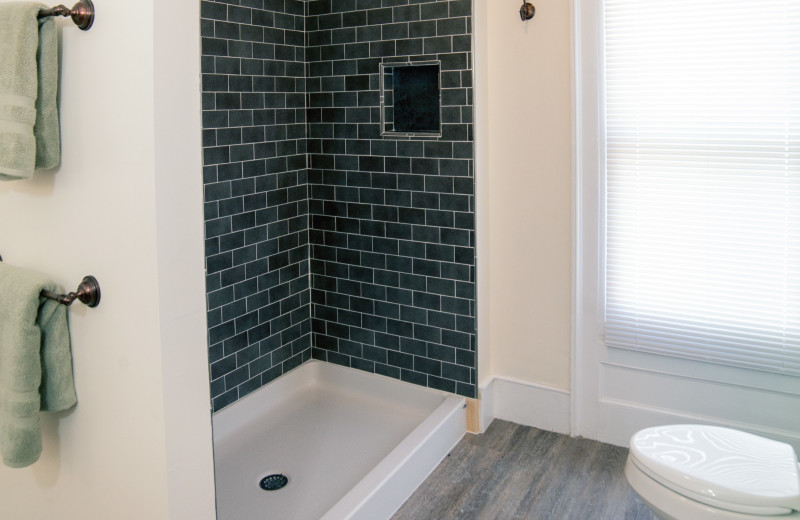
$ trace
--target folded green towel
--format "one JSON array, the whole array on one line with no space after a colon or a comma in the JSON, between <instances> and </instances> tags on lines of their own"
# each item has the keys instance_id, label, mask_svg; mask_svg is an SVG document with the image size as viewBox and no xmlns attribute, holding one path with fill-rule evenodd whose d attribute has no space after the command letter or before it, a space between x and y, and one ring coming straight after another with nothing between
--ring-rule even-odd
<instances>
[{"instance_id":1,"label":"folded green towel","mask_svg":"<svg viewBox=\"0 0 800 520\"><path fill-rule=\"evenodd\" d=\"M51 168L59 164L60 156L60 135L57 102L58 78L58 46L55 22L51 16L38 21L37 15L43 4L27 2L0 3L0 180L29 179L36 168Z\"/></svg>"},{"instance_id":2,"label":"folded green towel","mask_svg":"<svg viewBox=\"0 0 800 520\"><path fill-rule=\"evenodd\" d=\"M25 467L37 461L42 449L41 433L39 425L39 410L50 411L66 410L76 404L66 306L38 296L43 289L62 294L63 289L40 275L28 272L0 262L0 451L4 464L10 467Z\"/></svg>"}]
</instances>

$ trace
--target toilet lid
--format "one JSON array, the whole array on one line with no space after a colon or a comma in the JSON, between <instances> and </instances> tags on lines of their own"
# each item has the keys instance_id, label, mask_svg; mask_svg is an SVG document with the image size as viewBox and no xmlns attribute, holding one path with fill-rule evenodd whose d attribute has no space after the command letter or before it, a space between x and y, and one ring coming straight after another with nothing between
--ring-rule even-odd
<instances>
[{"instance_id":1,"label":"toilet lid","mask_svg":"<svg viewBox=\"0 0 800 520\"><path fill-rule=\"evenodd\" d=\"M652 477L677 492L707 504L732 510L753 512L761 508L779 513L775 508L784 508L786 513L800 507L800 480L796 455L790 445L731 429L700 425L672 425L642 429L631 438L630 453L634 463Z\"/></svg>"}]
</instances>

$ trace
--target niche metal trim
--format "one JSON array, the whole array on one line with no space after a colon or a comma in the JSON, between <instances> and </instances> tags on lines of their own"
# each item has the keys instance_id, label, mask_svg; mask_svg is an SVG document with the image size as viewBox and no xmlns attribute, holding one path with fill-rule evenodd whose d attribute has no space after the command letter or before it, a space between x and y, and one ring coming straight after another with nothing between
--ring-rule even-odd
<instances>
[{"instance_id":1,"label":"niche metal trim","mask_svg":"<svg viewBox=\"0 0 800 520\"><path fill-rule=\"evenodd\" d=\"M429 60L427 61L402 61L382 62L379 66L379 81L380 85L379 99L380 121L380 135L394 137L427 137L436 138L442 136L442 127L441 114L442 102L441 97L442 93L441 78L441 60ZM386 98L385 85L385 69L389 68L415 66L423 66L426 65L435 65L439 67L438 82L437 86L439 91L439 108L440 112L439 123L439 130L436 132L400 132L386 130L386 111L385 102Z\"/></svg>"}]
</instances>

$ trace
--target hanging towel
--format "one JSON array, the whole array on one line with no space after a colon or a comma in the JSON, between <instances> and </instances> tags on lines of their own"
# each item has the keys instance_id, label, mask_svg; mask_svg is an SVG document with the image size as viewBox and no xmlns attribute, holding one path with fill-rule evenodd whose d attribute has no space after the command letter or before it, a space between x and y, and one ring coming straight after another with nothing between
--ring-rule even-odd
<instances>
[{"instance_id":1,"label":"hanging towel","mask_svg":"<svg viewBox=\"0 0 800 520\"><path fill-rule=\"evenodd\" d=\"M10 467L25 467L37 461L42 449L41 433L39 425L39 411L58 411L65 410L76 404L77 398L74 386L66 307L55 301L39 297L42 289L62 293L63 289L44 277L0 262L0 451L4 464Z\"/></svg>"},{"instance_id":2,"label":"hanging towel","mask_svg":"<svg viewBox=\"0 0 800 520\"><path fill-rule=\"evenodd\" d=\"M38 21L38 13L44 4L25 2L0 3L0 180L28 179L32 176L34 169L55 167L60 162L60 135L57 102L58 78L58 45L55 21L51 16Z\"/></svg>"}]
</instances>

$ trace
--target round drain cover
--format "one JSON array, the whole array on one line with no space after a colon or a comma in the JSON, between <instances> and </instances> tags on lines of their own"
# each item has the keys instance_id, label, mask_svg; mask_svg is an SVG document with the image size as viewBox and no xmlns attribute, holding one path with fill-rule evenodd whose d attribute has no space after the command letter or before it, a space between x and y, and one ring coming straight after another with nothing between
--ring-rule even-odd
<instances>
[{"instance_id":1,"label":"round drain cover","mask_svg":"<svg viewBox=\"0 0 800 520\"><path fill-rule=\"evenodd\" d=\"M288 483L288 479L285 475L281 474L273 474L264 477L260 480L259 485L262 489L270 491L277 490L282 488Z\"/></svg>"}]
</instances>

